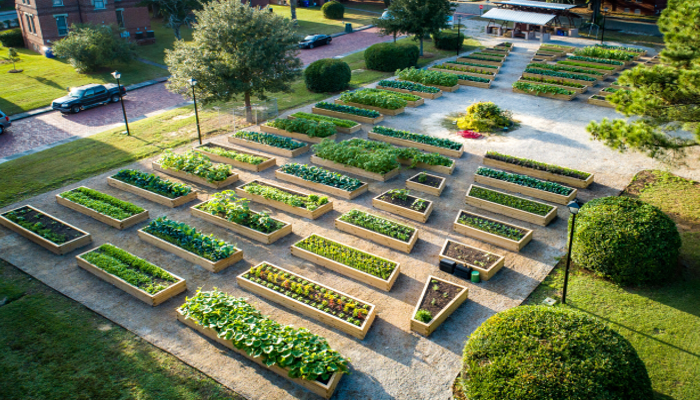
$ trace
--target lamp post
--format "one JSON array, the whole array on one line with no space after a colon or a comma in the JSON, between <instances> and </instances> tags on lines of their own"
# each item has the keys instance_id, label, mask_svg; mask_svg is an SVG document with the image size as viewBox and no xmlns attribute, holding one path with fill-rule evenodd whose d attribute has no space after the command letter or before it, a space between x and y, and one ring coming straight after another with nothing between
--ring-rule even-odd
<instances>
[{"instance_id":1,"label":"lamp post","mask_svg":"<svg viewBox=\"0 0 700 400\"><path fill-rule=\"evenodd\" d=\"M581 206L577 198L573 200L573 201L567 204L567 206L572 216L571 228L569 234L570 235L569 240L568 250L565 271L564 283L562 297L562 304L566 304L566 298L568 282L569 270L571 255L575 226L575 218L578 213Z\"/></svg>"},{"instance_id":2,"label":"lamp post","mask_svg":"<svg viewBox=\"0 0 700 400\"><path fill-rule=\"evenodd\" d=\"M130 136L130 132L128 124L128 121L123 101L123 97L120 84L120 80L121 74L117 71L113 71L112 76L117 80L118 88L118 92L120 99L121 107L122 107L126 130L127 135Z\"/></svg>"},{"instance_id":3,"label":"lamp post","mask_svg":"<svg viewBox=\"0 0 700 400\"><path fill-rule=\"evenodd\" d=\"M610 8L606 7L602 10L604 11L603 14L602 32L601 37L601 44L603 44L604 40L605 29L606 17L607 13L609 9Z\"/></svg>"},{"instance_id":4,"label":"lamp post","mask_svg":"<svg viewBox=\"0 0 700 400\"><path fill-rule=\"evenodd\" d=\"M195 87L197 83L197 79L191 78L188 82L192 89L192 93L193 97L197 129L199 142L200 146L202 144L202 140L200 126L198 115L198 110L196 100Z\"/></svg>"},{"instance_id":5,"label":"lamp post","mask_svg":"<svg viewBox=\"0 0 700 400\"><path fill-rule=\"evenodd\" d=\"M458 28L458 42L461 34L461 15L459 15L457 16ZM461 49L461 47L462 43L460 42L457 47L457 55L458 57Z\"/></svg>"}]
</instances>

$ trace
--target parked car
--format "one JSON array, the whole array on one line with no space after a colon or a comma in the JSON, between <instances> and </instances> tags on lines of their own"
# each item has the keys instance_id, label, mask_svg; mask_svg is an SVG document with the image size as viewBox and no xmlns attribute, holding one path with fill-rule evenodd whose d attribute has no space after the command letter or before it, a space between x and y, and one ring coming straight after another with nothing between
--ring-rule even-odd
<instances>
[{"instance_id":1,"label":"parked car","mask_svg":"<svg viewBox=\"0 0 700 400\"><path fill-rule=\"evenodd\" d=\"M100 105L104 105L113 102L118 102L120 98L119 90L116 84L109 84L105 85L97 84L90 84L70 89L68 95L54 100L52 103L52 109L61 111L63 113L77 113L83 110ZM121 86L121 95L126 96L126 90L124 86Z\"/></svg>"},{"instance_id":2,"label":"parked car","mask_svg":"<svg viewBox=\"0 0 700 400\"><path fill-rule=\"evenodd\" d=\"M299 47L302 49L306 48L311 49L318 46L330 44L332 40L331 36L323 34L316 35L311 35L304 38L304 40L299 43Z\"/></svg>"},{"instance_id":3,"label":"parked car","mask_svg":"<svg viewBox=\"0 0 700 400\"><path fill-rule=\"evenodd\" d=\"M3 134L5 130L11 126L11 121L10 117L5 114L1 111L0 112L0 134Z\"/></svg>"}]
</instances>

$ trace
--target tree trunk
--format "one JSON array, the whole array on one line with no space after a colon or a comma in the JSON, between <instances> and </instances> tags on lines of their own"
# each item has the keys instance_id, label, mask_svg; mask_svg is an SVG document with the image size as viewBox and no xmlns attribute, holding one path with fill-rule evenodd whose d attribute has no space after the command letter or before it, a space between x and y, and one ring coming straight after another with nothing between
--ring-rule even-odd
<instances>
[{"instance_id":1,"label":"tree trunk","mask_svg":"<svg viewBox=\"0 0 700 400\"><path fill-rule=\"evenodd\" d=\"M246 121L250 123L254 123L252 112L250 94L249 90L244 93L244 102L246 118Z\"/></svg>"},{"instance_id":2,"label":"tree trunk","mask_svg":"<svg viewBox=\"0 0 700 400\"><path fill-rule=\"evenodd\" d=\"M396 43L397 37L397 32L394 32L393 35L393 42Z\"/></svg>"},{"instance_id":3,"label":"tree trunk","mask_svg":"<svg viewBox=\"0 0 700 400\"><path fill-rule=\"evenodd\" d=\"M291 16L292 21L295 21L295 24L297 19L296 10L297 0L289 0L290 4Z\"/></svg>"},{"instance_id":4,"label":"tree trunk","mask_svg":"<svg viewBox=\"0 0 700 400\"><path fill-rule=\"evenodd\" d=\"M181 21L177 21L171 14L170 20L170 24L174 32L174 37L175 35L176 40L181 40L181 26L183 25Z\"/></svg>"},{"instance_id":5,"label":"tree trunk","mask_svg":"<svg viewBox=\"0 0 700 400\"><path fill-rule=\"evenodd\" d=\"M422 33L419 37L420 45L420 51L419 56L423 57L423 41L424 39Z\"/></svg>"}]
</instances>

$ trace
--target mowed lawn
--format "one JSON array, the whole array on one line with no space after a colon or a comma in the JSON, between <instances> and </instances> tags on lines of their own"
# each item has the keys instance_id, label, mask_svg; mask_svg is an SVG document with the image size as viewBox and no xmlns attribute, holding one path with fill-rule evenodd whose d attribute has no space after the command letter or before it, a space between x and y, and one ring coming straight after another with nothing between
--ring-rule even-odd
<instances>
[{"instance_id":1,"label":"mowed lawn","mask_svg":"<svg viewBox=\"0 0 700 400\"><path fill-rule=\"evenodd\" d=\"M622 195L634 197L658 207L676 221L683 241L678 270L668 272L669 280L650 287L620 287L598 277L582 268L574 267L570 276L566 307L583 311L602 320L629 340L636 349L648 371L658 400L700 400L700 293L700 183L687 180L663 171L641 171ZM563 281L564 262L560 262L555 269L527 300L526 304L540 304L545 297L560 298Z\"/></svg>"}]
</instances>

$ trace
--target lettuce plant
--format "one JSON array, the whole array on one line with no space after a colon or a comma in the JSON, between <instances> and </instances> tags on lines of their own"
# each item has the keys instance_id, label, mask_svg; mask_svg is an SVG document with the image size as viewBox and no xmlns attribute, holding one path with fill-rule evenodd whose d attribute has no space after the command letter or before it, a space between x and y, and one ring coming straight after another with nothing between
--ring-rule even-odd
<instances>
[{"instance_id":1,"label":"lettuce plant","mask_svg":"<svg viewBox=\"0 0 700 400\"><path fill-rule=\"evenodd\" d=\"M233 137L258 143L287 150L294 150L306 146L306 144L286 137L262 132L254 132L240 131L233 134Z\"/></svg>"},{"instance_id":2,"label":"lettuce plant","mask_svg":"<svg viewBox=\"0 0 700 400\"><path fill-rule=\"evenodd\" d=\"M184 196L190 193L192 189L188 186L181 183L162 178L154 174L132 169L122 169L116 174L112 176L112 178L140 188L172 199Z\"/></svg>"},{"instance_id":3,"label":"lettuce plant","mask_svg":"<svg viewBox=\"0 0 700 400\"><path fill-rule=\"evenodd\" d=\"M113 197L95 190L83 187L79 187L72 190L61 193L59 196L74 203L79 204L104 215L108 216L117 220L123 220L135 215L140 214L146 210L133 204Z\"/></svg>"},{"instance_id":4,"label":"lettuce plant","mask_svg":"<svg viewBox=\"0 0 700 400\"><path fill-rule=\"evenodd\" d=\"M197 152L190 150L183 154L177 154L167 149L157 162L161 167L191 174L199 177L205 179L210 182L220 182L225 180L233 174L230 166L226 164L215 164L207 157Z\"/></svg>"}]
</instances>

